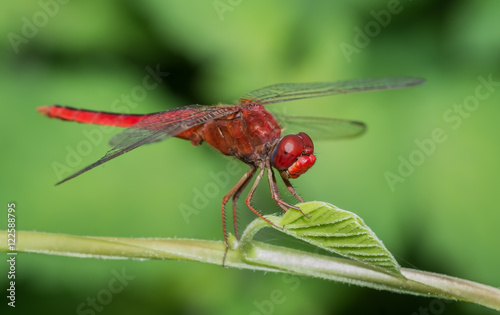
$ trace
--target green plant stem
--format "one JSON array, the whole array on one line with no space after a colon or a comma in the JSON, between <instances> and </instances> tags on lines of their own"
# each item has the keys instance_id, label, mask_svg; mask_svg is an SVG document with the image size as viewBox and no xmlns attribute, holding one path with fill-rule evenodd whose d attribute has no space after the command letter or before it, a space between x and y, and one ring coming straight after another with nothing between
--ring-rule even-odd
<instances>
[{"instance_id":1,"label":"green plant stem","mask_svg":"<svg viewBox=\"0 0 500 315\"><path fill-rule=\"evenodd\" d=\"M226 266L247 269L289 273L339 281L373 288L418 295L461 300L500 310L500 290L492 287L461 279L433 273L403 268L402 273L406 278L394 277L362 263L347 259L327 256L266 244L252 240L253 234L241 240L241 247L233 240L234 248L230 249L226 258ZM98 237L74 236L70 235L23 231L17 231L16 236L15 252L39 253L86 258L117 259L175 259L197 261L221 265L225 247L223 241L211 241L187 239L170 239ZM0 231L0 251L11 251L7 245L7 231Z\"/></svg>"}]
</instances>

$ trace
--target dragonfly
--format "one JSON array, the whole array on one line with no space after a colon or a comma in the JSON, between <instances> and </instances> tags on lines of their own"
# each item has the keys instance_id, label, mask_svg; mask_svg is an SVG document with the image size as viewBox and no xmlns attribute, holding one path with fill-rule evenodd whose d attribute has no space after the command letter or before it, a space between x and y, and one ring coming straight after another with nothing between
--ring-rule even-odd
<instances>
[{"instance_id":1,"label":"dragonfly","mask_svg":"<svg viewBox=\"0 0 500 315\"><path fill-rule=\"evenodd\" d=\"M237 200L256 174L255 180L248 193L245 203L250 210L269 224L281 229L260 213L251 203L255 191L266 172L272 198L284 211L294 209L302 212L299 207L290 204L281 198L273 168L277 171L289 192L299 201L304 202L291 184L290 179L296 179L307 171L315 164L314 145L310 136L304 132L282 136L284 126L279 123L277 116L267 110L265 106L283 102L340 94L368 91L404 88L422 84L425 80L414 77L387 77L329 82L275 84L249 92L232 105L209 106L196 104L150 114L128 114L89 110L57 105L45 106L37 108L39 112L47 117L83 123L121 127L127 127L111 139L110 143L112 147L102 158L58 182L56 185L68 181L108 161L143 145L160 141L175 137L191 141L193 145L198 146L205 142L223 154L237 158L249 166L248 170L236 183L222 199L222 230L227 253L229 245L226 223L226 205L232 198L233 227L238 240L237 215ZM327 139L339 139L360 136L365 130L366 126L362 122L330 118L299 117L279 115L283 119L292 123L297 122L305 128L320 130Z\"/></svg>"}]
</instances>

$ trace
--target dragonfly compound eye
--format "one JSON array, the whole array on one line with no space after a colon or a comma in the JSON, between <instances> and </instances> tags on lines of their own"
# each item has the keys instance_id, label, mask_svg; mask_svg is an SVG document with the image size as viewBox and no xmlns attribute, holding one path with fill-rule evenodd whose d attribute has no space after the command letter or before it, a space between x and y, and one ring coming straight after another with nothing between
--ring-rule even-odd
<instances>
[{"instance_id":1,"label":"dragonfly compound eye","mask_svg":"<svg viewBox=\"0 0 500 315\"><path fill-rule=\"evenodd\" d=\"M297 136L301 138L303 141L304 146L303 151L304 154L312 154L314 150L314 146L311 138L305 133L304 132L300 132Z\"/></svg>"},{"instance_id":2,"label":"dragonfly compound eye","mask_svg":"<svg viewBox=\"0 0 500 315\"><path fill-rule=\"evenodd\" d=\"M304 145L302 138L297 135L288 135L279 140L275 148L271 157L272 164L276 169L280 170L284 170L291 166L298 158L302 153Z\"/></svg>"},{"instance_id":3,"label":"dragonfly compound eye","mask_svg":"<svg viewBox=\"0 0 500 315\"><path fill-rule=\"evenodd\" d=\"M273 151L271 158L272 165L279 171L286 171L291 178L297 178L313 165L315 161L315 157L312 153L314 148L311 138L306 134L302 132L296 135L287 135L280 140Z\"/></svg>"}]
</instances>

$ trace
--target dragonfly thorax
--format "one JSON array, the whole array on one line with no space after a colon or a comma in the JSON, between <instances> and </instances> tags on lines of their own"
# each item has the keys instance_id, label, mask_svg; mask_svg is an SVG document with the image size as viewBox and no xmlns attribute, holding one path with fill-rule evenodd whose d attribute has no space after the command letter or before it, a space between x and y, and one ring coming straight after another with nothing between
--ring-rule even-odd
<instances>
[{"instance_id":1,"label":"dragonfly thorax","mask_svg":"<svg viewBox=\"0 0 500 315\"><path fill-rule=\"evenodd\" d=\"M248 164L257 166L263 163L270 152L270 144L275 143L281 136L281 127L271 114L261 106L242 107L238 112L208 122L201 127L198 132L207 143L225 155L233 156Z\"/></svg>"}]
</instances>

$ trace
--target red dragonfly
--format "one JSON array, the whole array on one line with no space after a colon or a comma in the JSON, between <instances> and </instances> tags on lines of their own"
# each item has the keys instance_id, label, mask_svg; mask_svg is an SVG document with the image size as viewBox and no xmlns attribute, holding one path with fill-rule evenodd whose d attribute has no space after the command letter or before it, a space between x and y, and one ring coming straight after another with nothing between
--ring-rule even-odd
<instances>
[{"instance_id":1,"label":"red dragonfly","mask_svg":"<svg viewBox=\"0 0 500 315\"><path fill-rule=\"evenodd\" d=\"M297 178L315 164L314 147L311 139L305 132L281 137L283 128L277 121L275 116L266 110L264 106L275 103L324 96L374 90L384 90L408 87L423 83L424 79L409 77L382 78L332 82L281 84L272 85L252 91L241 98L233 105L208 106L200 105L192 105L156 113L139 115L91 111L56 105L39 107L37 111L49 117L85 123L123 127L129 127L111 139L110 143L113 147L99 160L57 183L60 184L94 168L99 165L140 146L174 137L190 140L193 145L199 145L204 141L225 155L234 156L251 167L226 195L222 199L222 220L225 245L229 247L226 228L225 206L232 197L235 236L238 238L236 219L236 204L242 192L259 169L257 176L248 194L245 202L248 208L268 223L274 225L251 205L252 197L266 170L272 197L283 210L300 209L282 200L279 193L273 169L277 170L290 193L303 203L303 200L296 192L288 179ZM334 139L358 136L365 131L365 125L359 122L327 118L285 117L286 120L321 130L327 138Z\"/></svg>"}]
</instances>

